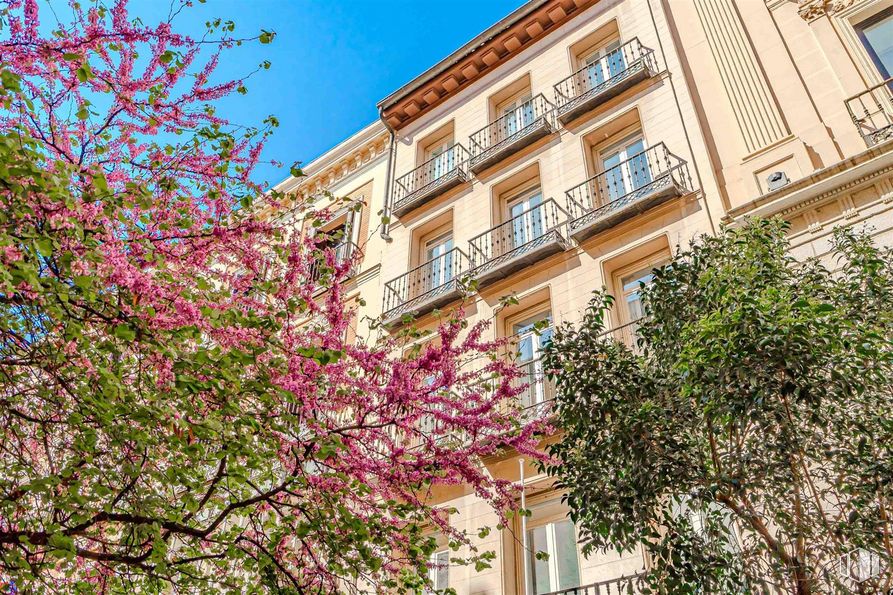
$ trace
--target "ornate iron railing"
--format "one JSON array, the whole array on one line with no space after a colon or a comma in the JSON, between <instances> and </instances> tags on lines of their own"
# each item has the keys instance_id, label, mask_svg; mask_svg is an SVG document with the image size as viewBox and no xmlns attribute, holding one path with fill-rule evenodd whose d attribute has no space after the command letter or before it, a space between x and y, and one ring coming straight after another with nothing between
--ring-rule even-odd
<instances>
[{"instance_id":1,"label":"ornate iron railing","mask_svg":"<svg viewBox=\"0 0 893 595\"><path fill-rule=\"evenodd\" d=\"M472 269L499 259L507 260L532 248L547 236L553 230L559 229L567 220L567 212L552 198L530 208L506 221L471 239L469 243L469 252Z\"/></svg>"},{"instance_id":2,"label":"ornate iron railing","mask_svg":"<svg viewBox=\"0 0 893 595\"><path fill-rule=\"evenodd\" d=\"M530 132L536 125L544 123L554 125L554 112L555 106L545 98L544 94L537 94L529 100L511 111L501 116L469 137L469 148L472 162L516 141Z\"/></svg>"},{"instance_id":3,"label":"ornate iron railing","mask_svg":"<svg viewBox=\"0 0 893 595\"><path fill-rule=\"evenodd\" d=\"M504 346L504 357L513 361L515 366L519 373L511 382L512 388L519 391L515 397L518 406L524 419L528 421L548 416L551 410L551 404L555 397L555 384L546 375L542 362L539 351L533 349L533 342L539 343L542 349L542 337L551 335L554 327L545 327L509 336ZM523 359L522 343L525 339L531 341L529 355L537 355L528 359Z\"/></svg>"},{"instance_id":4,"label":"ornate iron railing","mask_svg":"<svg viewBox=\"0 0 893 595\"><path fill-rule=\"evenodd\" d=\"M844 101L851 118L868 146L873 146L893 137L893 78L889 78L884 81Z\"/></svg>"},{"instance_id":5,"label":"ornate iron railing","mask_svg":"<svg viewBox=\"0 0 893 595\"><path fill-rule=\"evenodd\" d=\"M561 109L576 100L597 95L629 78L633 75L646 69L654 73L657 69L654 50L642 45L636 37L600 58L584 66L554 86L557 107Z\"/></svg>"},{"instance_id":6,"label":"ornate iron railing","mask_svg":"<svg viewBox=\"0 0 893 595\"><path fill-rule=\"evenodd\" d=\"M523 418L527 420L540 419L548 416L551 410L551 404L555 397L555 383L548 378L543 370L540 359L517 363L521 373L514 381L516 387L522 389L516 398L521 409Z\"/></svg>"},{"instance_id":7,"label":"ornate iron railing","mask_svg":"<svg viewBox=\"0 0 893 595\"><path fill-rule=\"evenodd\" d=\"M682 188L691 189L691 181L687 162L669 151L662 142L648 148L641 152L596 175L566 192L569 212L572 219L571 226L576 226L575 222L583 216L594 214L596 218L622 208L672 183Z\"/></svg>"},{"instance_id":8,"label":"ornate iron railing","mask_svg":"<svg viewBox=\"0 0 893 595\"><path fill-rule=\"evenodd\" d=\"M323 248L323 252L330 250L334 251L334 263L336 266L351 262L355 257L359 249L357 245L348 240L341 240L339 243L332 246ZM313 262L309 267L308 276L312 282L320 282L327 272L331 272L325 261L321 259ZM355 274L356 263L352 263L349 274Z\"/></svg>"},{"instance_id":9,"label":"ornate iron railing","mask_svg":"<svg viewBox=\"0 0 893 595\"><path fill-rule=\"evenodd\" d=\"M467 264L467 256L457 247L412 269L406 273L385 283L384 292L384 318L386 319L400 312L408 312L415 306L458 287L457 283L461 275L465 272Z\"/></svg>"},{"instance_id":10,"label":"ornate iron railing","mask_svg":"<svg viewBox=\"0 0 893 595\"><path fill-rule=\"evenodd\" d=\"M622 343L635 352L639 352L637 331L640 321L634 321L606 330L599 337L612 339L618 343Z\"/></svg>"},{"instance_id":11,"label":"ornate iron railing","mask_svg":"<svg viewBox=\"0 0 893 595\"><path fill-rule=\"evenodd\" d=\"M548 593L544 595L626 595L632 593L640 593L644 584L644 574L637 574L626 577L623 577L589 584L584 586L574 587Z\"/></svg>"},{"instance_id":12,"label":"ornate iron railing","mask_svg":"<svg viewBox=\"0 0 893 595\"><path fill-rule=\"evenodd\" d=\"M396 180L394 191L394 201L396 205L416 195L423 194L448 180L453 179L458 173L463 173L469 158L468 152L462 144L457 143L430 159Z\"/></svg>"}]
</instances>

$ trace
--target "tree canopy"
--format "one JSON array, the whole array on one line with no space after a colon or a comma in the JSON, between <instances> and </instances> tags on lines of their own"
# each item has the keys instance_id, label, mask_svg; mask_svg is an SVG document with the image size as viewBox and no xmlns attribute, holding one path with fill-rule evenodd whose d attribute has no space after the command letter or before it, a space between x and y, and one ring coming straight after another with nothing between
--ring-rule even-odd
<instances>
[{"instance_id":1,"label":"tree canopy","mask_svg":"<svg viewBox=\"0 0 893 595\"><path fill-rule=\"evenodd\" d=\"M477 328L446 318L425 347L405 348L420 337L411 333L345 340L353 313L342 287L354 264L337 259L323 234L302 233L332 215L253 184L250 176L275 117L254 129L232 124L215 110L216 99L247 90L248 78L220 82L216 67L233 45L272 42L272 31L239 38L231 21L213 20L200 38L175 32L175 18L190 2L174 3L170 19L151 26L130 18L125 2L70 4L71 20L49 28L34 0L10 1L2 9L0 125L0 577L29 592L301 592L415 590L424 586L436 530L471 552L460 561L485 565L491 554L475 551L471 537L450 528L446 511L429 508L424 495L437 483L466 483L502 514L516 506L511 484L488 477L477 462L506 444L536 457L534 426L521 427L508 412L514 372ZM259 216L258 198L266 211L297 209L305 227Z\"/></svg>"},{"instance_id":2,"label":"tree canopy","mask_svg":"<svg viewBox=\"0 0 893 595\"><path fill-rule=\"evenodd\" d=\"M790 256L785 224L778 220L754 220L741 227L698 240L655 273L653 282L642 290L646 316L638 322L636 345L615 341L605 327L614 301L604 291L595 296L581 324L559 327L544 362L557 386L556 421L565 437L549 449L557 461L547 466L566 496L586 551L643 548L652 562L646 581L655 593L767 592L776 588L795 593L885 592L891 588L893 480L893 261L890 250L875 247L866 233L837 231L828 269L817 261L798 262Z\"/></svg>"}]
</instances>

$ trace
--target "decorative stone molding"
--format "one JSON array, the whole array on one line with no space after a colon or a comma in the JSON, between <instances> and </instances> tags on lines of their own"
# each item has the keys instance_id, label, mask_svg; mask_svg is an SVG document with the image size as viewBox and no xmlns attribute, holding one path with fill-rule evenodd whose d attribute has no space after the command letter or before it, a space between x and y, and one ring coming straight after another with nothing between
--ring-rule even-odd
<instances>
[{"instance_id":1,"label":"decorative stone molding","mask_svg":"<svg viewBox=\"0 0 893 595\"><path fill-rule=\"evenodd\" d=\"M876 187L884 203L888 204L893 201L893 183L888 179L884 179L879 181Z\"/></svg>"},{"instance_id":2,"label":"decorative stone molding","mask_svg":"<svg viewBox=\"0 0 893 595\"><path fill-rule=\"evenodd\" d=\"M777 214L786 219L799 214L803 214L810 209L817 208L835 200L839 202L842 211L848 214L847 218L858 215L858 210L855 206L850 193L866 186L873 185L878 189L882 202L886 203L893 202L893 184L890 176L893 176L893 167L886 167L852 181L816 195L795 205L779 210Z\"/></svg>"},{"instance_id":3,"label":"decorative stone molding","mask_svg":"<svg viewBox=\"0 0 893 595\"><path fill-rule=\"evenodd\" d=\"M727 92L724 94L728 101L742 140L749 154L755 153L783 140L790 135L789 131L737 8L733 0L692 0L700 20L719 75Z\"/></svg>"},{"instance_id":4,"label":"decorative stone molding","mask_svg":"<svg viewBox=\"0 0 893 595\"><path fill-rule=\"evenodd\" d=\"M340 160L317 172L311 174L302 180L292 192L297 200L302 201L316 195L322 194L326 190L338 182L354 173L385 153L389 146L389 136L385 134L358 146Z\"/></svg>"},{"instance_id":5,"label":"decorative stone molding","mask_svg":"<svg viewBox=\"0 0 893 595\"><path fill-rule=\"evenodd\" d=\"M803 212L804 220L805 218L807 225L807 229L812 233L816 233L822 230L822 224L815 210L808 210Z\"/></svg>"},{"instance_id":6,"label":"decorative stone molding","mask_svg":"<svg viewBox=\"0 0 893 595\"><path fill-rule=\"evenodd\" d=\"M838 200L844 218L851 219L859 215L851 194L843 194Z\"/></svg>"},{"instance_id":7,"label":"decorative stone molding","mask_svg":"<svg viewBox=\"0 0 893 595\"><path fill-rule=\"evenodd\" d=\"M541 0L537 2L529 2L424 73L380 102L378 106L384 119L392 129L399 130L426 114L455 94L496 69L591 7L597 4L598 0Z\"/></svg>"},{"instance_id":8,"label":"decorative stone molding","mask_svg":"<svg viewBox=\"0 0 893 595\"><path fill-rule=\"evenodd\" d=\"M826 15L831 15L837 12L845 9L851 6L856 0L799 0L798 13L804 20L811 21Z\"/></svg>"}]
</instances>

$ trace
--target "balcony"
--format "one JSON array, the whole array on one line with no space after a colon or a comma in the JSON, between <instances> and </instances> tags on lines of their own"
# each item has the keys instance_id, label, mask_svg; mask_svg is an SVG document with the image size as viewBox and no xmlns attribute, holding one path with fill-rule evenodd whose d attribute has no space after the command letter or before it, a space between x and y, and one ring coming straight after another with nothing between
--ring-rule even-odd
<instances>
[{"instance_id":1,"label":"balcony","mask_svg":"<svg viewBox=\"0 0 893 595\"><path fill-rule=\"evenodd\" d=\"M554 382L547 378L539 359L531 361L517 363L522 373L515 381L521 390L516 398L521 411L521 419L525 422L529 422L550 417L552 409L552 404L555 398L556 390Z\"/></svg>"},{"instance_id":2,"label":"balcony","mask_svg":"<svg viewBox=\"0 0 893 595\"><path fill-rule=\"evenodd\" d=\"M400 276L387 282L384 288L384 303L382 321L387 327L396 323L405 315L420 316L463 296L464 292L460 279L467 266L467 257L460 249L454 248L444 254L420 265Z\"/></svg>"},{"instance_id":3,"label":"balcony","mask_svg":"<svg viewBox=\"0 0 893 595\"><path fill-rule=\"evenodd\" d=\"M566 192L570 216L569 233L572 238L579 242L670 199L691 192L692 185L686 161L669 152L663 143L659 143L613 166Z\"/></svg>"},{"instance_id":4,"label":"balcony","mask_svg":"<svg viewBox=\"0 0 893 595\"><path fill-rule=\"evenodd\" d=\"M630 576L598 582L583 586L574 587L544 594L546 595L623 595L640 593L644 592L644 587L643 574L636 574Z\"/></svg>"},{"instance_id":5,"label":"balcony","mask_svg":"<svg viewBox=\"0 0 893 595\"><path fill-rule=\"evenodd\" d=\"M558 120L565 125L604 102L620 94L638 83L655 75L657 71L657 64L653 50L642 45L637 38L633 38L613 51L585 66L554 86Z\"/></svg>"},{"instance_id":6,"label":"balcony","mask_svg":"<svg viewBox=\"0 0 893 595\"><path fill-rule=\"evenodd\" d=\"M392 212L395 216L400 217L430 200L467 181L468 177L467 166L469 158L468 152L462 145L457 143L396 180L394 190Z\"/></svg>"},{"instance_id":7,"label":"balcony","mask_svg":"<svg viewBox=\"0 0 893 595\"><path fill-rule=\"evenodd\" d=\"M868 147L879 144L893 137L893 77L888 79L846 100L846 106L851 118L865 141Z\"/></svg>"},{"instance_id":8,"label":"balcony","mask_svg":"<svg viewBox=\"0 0 893 595\"><path fill-rule=\"evenodd\" d=\"M343 240L336 244L331 246L323 246L319 248L325 253L330 250L334 253L333 266L339 266L350 262L350 267L347 276L351 277L355 275L358 263L354 260L359 251L358 246L349 240ZM324 259L314 261L310 266L308 272L308 279L314 283L319 283L333 273L332 267L328 266ZM320 287L318 291L322 291L326 287Z\"/></svg>"},{"instance_id":9,"label":"balcony","mask_svg":"<svg viewBox=\"0 0 893 595\"><path fill-rule=\"evenodd\" d=\"M539 139L556 131L554 105L541 94L539 94L510 112L505 114L470 136L469 145L471 155L468 169L477 174L496 164Z\"/></svg>"},{"instance_id":10,"label":"balcony","mask_svg":"<svg viewBox=\"0 0 893 595\"><path fill-rule=\"evenodd\" d=\"M518 375L511 379L511 387L518 393L514 396L521 421L529 422L548 417L551 413L552 404L555 398L556 390L554 382L547 377L542 358L546 344L551 340L554 327L539 328L535 325L517 334L510 336L504 346L504 357L513 363Z\"/></svg>"},{"instance_id":11,"label":"balcony","mask_svg":"<svg viewBox=\"0 0 893 595\"><path fill-rule=\"evenodd\" d=\"M634 353L641 355L641 350L638 345L638 339L637 330L639 326L639 320L627 323L607 330L600 334L599 338L607 340L612 340L617 343L624 345Z\"/></svg>"},{"instance_id":12,"label":"balcony","mask_svg":"<svg viewBox=\"0 0 893 595\"><path fill-rule=\"evenodd\" d=\"M567 213L551 198L522 212L503 223L473 238L469 243L469 251L472 269L471 276L478 281L478 287L483 287L507 276L553 254L566 250L570 246L561 231L568 218Z\"/></svg>"}]
</instances>

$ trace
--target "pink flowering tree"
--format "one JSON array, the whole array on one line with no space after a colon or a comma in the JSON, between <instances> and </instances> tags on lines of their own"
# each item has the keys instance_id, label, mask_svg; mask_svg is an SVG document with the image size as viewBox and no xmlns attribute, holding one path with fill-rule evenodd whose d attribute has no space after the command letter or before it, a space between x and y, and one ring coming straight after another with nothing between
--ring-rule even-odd
<instances>
[{"instance_id":1,"label":"pink flowering tree","mask_svg":"<svg viewBox=\"0 0 893 595\"><path fill-rule=\"evenodd\" d=\"M274 119L253 130L232 125L214 111L214 100L245 89L246 79L218 82L214 73L223 52L235 44L271 41L271 32L240 40L230 22L214 21L200 39L176 33L171 21L149 26L129 18L125 3L70 5L71 23L51 28L35 1L8 1L0 17L0 382L0 577L33 592L215 591L253 592L414 591L424 587L435 532L466 546L464 563L485 564L492 554L474 549L472 537L451 529L445 512L429 508L424 497L435 484L466 484L503 515L517 506L512 484L487 477L480 460L508 447L535 457L537 427L518 423L510 405L518 391L512 370L480 328L447 319L424 349L404 350L411 333L355 343L344 340L352 317L340 287L351 266L336 260L324 239L254 216L253 202L263 191L249 178ZM266 211L283 205L286 198L270 192L262 197ZM311 224L327 213L302 212Z\"/></svg>"}]
</instances>

